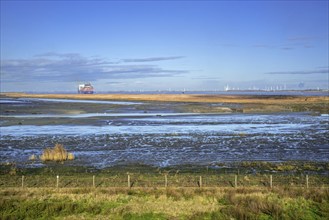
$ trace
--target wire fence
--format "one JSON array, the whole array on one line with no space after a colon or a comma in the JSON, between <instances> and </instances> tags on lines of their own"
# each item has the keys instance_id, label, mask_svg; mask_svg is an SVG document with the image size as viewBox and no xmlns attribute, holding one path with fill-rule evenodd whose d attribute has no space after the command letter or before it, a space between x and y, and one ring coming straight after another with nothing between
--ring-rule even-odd
<instances>
[{"instance_id":1,"label":"wire fence","mask_svg":"<svg viewBox=\"0 0 329 220\"><path fill-rule=\"evenodd\" d=\"M329 177L320 175L309 175L259 174L238 175L236 174L210 175L202 175L172 174L174 175L162 174L157 175L151 174L149 175L145 174L131 173L124 175L94 175L90 174L81 176L77 175L30 175L20 176L0 175L0 187L42 187L63 188L86 187L93 187L97 188L106 187L127 187L131 188L136 187L217 187L292 187L303 187L307 188L322 187L329 187Z\"/></svg>"}]
</instances>

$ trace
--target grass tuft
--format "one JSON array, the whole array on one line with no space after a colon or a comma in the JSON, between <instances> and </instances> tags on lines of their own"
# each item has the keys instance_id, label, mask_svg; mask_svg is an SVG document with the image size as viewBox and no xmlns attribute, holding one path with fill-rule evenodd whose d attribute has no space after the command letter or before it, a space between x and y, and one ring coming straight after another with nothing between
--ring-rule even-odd
<instances>
[{"instance_id":1,"label":"grass tuft","mask_svg":"<svg viewBox=\"0 0 329 220\"><path fill-rule=\"evenodd\" d=\"M67 151L62 144L60 144L56 143L54 147L55 148L47 148L45 149L40 157L41 160L44 161L54 161L58 162L68 160L72 160L74 159L74 155L72 153L68 153Z\"/></svg>"},{"instance_id":2,"label":"grass tuft","mask_svg":"<svg viewBox=\"0 0 329 220\"><path fill-rule=\"evenodd\" d=\"M68 153L68 155L67 159L70 160L74 160L75 157L74 157L73 153Z\"/></svg>"},{"instance_id":3,"label":"grass tuft","mask_svg":"<svg viewBox=\"0 0 329 220\"><path fill-rule=\"evenodd\" d=\"M32 154L29 158L29 160L34 161L38 158L37 157L35 154Z\"/></svg>"}]
</instances>

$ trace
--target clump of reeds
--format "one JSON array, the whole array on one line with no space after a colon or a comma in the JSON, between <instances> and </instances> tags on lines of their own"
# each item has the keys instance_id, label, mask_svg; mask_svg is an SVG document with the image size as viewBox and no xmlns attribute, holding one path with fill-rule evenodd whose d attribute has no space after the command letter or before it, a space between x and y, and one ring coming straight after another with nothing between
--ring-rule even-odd
<instances>
[{"instance_id":1,"label":"clump of reeds","mask_svg":"<svg viewBox=\"0 0 329 220\"><path fill-rule=\"evenodd\" d=\"M55 144L54 148L47 148L45 149L40 157L41 160L44 161L56 161L58 162L68 160L72 160L74 159L74 155L72 153L68 153L67 151L62 144L57 144L59 143Z\"/></svg>"},{"instance_id":2,"label":"clump of reeds","mask_svg":"<svg viewBox=\"0 0 329 220\"><path fill-rule=\"evenodd\" d=\"M35 154L32 154L29 158L29 160L34 161L38 158L37 157Z\"/></svg>"}]
</instances>

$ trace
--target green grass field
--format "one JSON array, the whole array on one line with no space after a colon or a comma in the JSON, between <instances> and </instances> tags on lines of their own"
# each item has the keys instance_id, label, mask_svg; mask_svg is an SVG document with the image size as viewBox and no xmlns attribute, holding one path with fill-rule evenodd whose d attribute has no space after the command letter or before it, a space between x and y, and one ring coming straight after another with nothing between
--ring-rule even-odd
<instances>
[{"instance_id":1,"label":"green grass field","mask_svg":"<svg viewBox=\"0 0 329 220\"><path fill-rule=\"evenodd\" d=\"M275 164L260 162L245 162L236 167L224 169L213 169L206 167L195 167L187 166L183 167L159 168L140 165L107 168L98 170L93 168L66 166L62 164L54 163L42 168L17 168L10 165L2 165L0 176L0 219L329 219L329 178L327 174L328 163L307 163L295 162ZM130 183L132 187L128 187L128 174L130 179ZM272 188L270 184L270 176L272 176ZM167 175L167 188L164 182ZM60 177L57 186L57 175ZM308 175L308 188L306 181ZM235 176L237 180L235 187ZM202 177L200 186L200 176Z\"/></svg>"},{"instance_id":2,"label":"green grass field","mask_svg":"<svg viewBox=\"0 0 329 220\"><path fill-rule=\"evenodd\" d=\"M62 188L58 189L50 188L28 188L23 189L17 188L0 188L0 219L7 219L329 219L329 188L315 188L307 189L295 187L274 187L273 189L256 187L220 188L194 188L190 187L180 188L133 188L129 189L124 187L110 188Z\"/></svg>"}]
</instances>

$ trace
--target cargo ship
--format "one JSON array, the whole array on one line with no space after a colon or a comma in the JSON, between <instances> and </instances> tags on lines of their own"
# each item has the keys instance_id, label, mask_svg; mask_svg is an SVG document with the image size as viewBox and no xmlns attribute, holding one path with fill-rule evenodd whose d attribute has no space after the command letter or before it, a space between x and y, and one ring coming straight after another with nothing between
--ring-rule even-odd
<instances>
[{"instance_id":1,"label":"cargo ship","mask_svg":"<svg viewBox=\"0 0 329 220\"><path fill-rule=\"evenodd\" d=\"M79 84L78 89L78 93L81 94L92 94L94 93L94 89L92 85L90 84L92 83L85 83L83 84Z\"/></svg>"}]
</instances>

